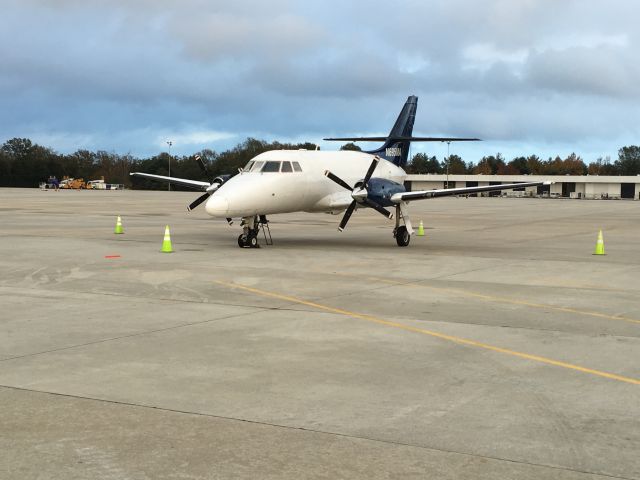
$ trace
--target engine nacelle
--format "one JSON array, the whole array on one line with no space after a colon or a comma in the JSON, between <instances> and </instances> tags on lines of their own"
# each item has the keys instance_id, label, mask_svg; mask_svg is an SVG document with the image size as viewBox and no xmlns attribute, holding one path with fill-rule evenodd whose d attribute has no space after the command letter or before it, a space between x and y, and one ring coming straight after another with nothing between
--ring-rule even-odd
<instances>
[{"instance_id":1,"label":"engine nacelle","mask_svg":"<svg viewBox=\"0 0 640 480\"><path fill-rule=\"evenodd\" d=\"M371 178L368 183L367 193L367 197L382 206L391 206L395 205L390 199L394 194L407 192L404 185L398 183L387 179L379 178Z\"/></svg>"},{"instance_id":2,"label":"engine nacelle","mask_svg":"<svg viewBox=\"0 0 640 480\"><path fill-rule=\"evenodd\" d=\"M222 175L215 177L212 183L218 183L220 186L230 179L233 175L228 174L226 175Z\"/></svg>"},{"instance_id":3,"label":"engine nacelle","mask_svg":"<svg viewBox=\"0 0 640 480\"><path fill-rule=\"evenodd\" d=\"M234 175L221 175L213 179L211 185L205 190L210 194L211 194L221 187L224 183L225 183Z\"/></svg>"}]
</instances>

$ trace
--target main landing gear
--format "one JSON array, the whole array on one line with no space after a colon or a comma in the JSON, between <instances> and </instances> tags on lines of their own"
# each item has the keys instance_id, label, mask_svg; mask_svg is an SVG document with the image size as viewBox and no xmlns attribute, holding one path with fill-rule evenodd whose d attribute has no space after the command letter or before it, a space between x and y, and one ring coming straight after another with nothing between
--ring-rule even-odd
<instances>
[{"instance_id":1,"label":"main landing gear","mask_svg":"<svg viewBox=\"0 0 640 480\"><path fill-rule=\"evenodd\" d=\"M267 219L265 215L259 215L261 216L245 217L242 220L241 225L243 228L243 233L238 236L238 246L242 248L259 248L258 239L258 235L261 227L265 236L265 242L268 246L273 244Z\"/></svg>"},{"instance_id":2,"label":"main landing gear","mask_svg":"<svg viewBox=\"0 0 640 480\"><path fill-rule=\"evenodd\" d=\"M394 230L394 236L396 240L398 246L405 247L409 245L411 237L405 225L403 225Z\"/></svg>"},{"instance_id":3,"label":"main landing gear","mask_svg":"<svg viewBox=\"0 0 640 480\"><path fill-rule=\"evenodd\" d=\"M396 205L395 227L393 231L393 234L396 240L397 245L401 247L405 247L409 245L411 237L414 231L409 218L407 210L407 204L403 202L403 203Z\"/></svg>"}]
</instances>

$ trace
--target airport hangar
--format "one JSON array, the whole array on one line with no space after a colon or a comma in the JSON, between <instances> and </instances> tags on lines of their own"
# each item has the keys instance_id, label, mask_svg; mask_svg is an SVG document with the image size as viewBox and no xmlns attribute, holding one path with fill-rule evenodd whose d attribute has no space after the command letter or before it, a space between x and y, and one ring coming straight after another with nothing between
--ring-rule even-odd
<instances>
[{"instance_id":1,"label":"airport hangar","mask_svg":"<svg viewBox=\"0 0 640 480\"><path fill-rule=\"evenodd\" d=\"M523 182L548 181L555 183L545 186L522 188L521 190L488 192L479 195L486 196L539 196L596 199L640 199L640 176L596 176L588 175L584 176L554 175L547 176L541 175L485 175L435 174L418 174L406 176L405 184L406 189L414 191L445 188L448 181L448 188L484 186Z\"/></svg>"}]
</instances>

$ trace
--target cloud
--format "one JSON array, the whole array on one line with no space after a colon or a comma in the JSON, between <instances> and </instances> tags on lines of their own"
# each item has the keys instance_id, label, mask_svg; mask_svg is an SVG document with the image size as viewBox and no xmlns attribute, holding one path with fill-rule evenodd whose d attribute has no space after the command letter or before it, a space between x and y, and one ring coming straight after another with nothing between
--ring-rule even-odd
<instances>
[{"instance_id":1,"label":"cloud","mask_svg":"<svg viewBox=\"0 0 640 480\"><path fill-rule=\"evenodd\" d=\"M507 51L502 51L493 44L487 43L481 43L477 44L472 44L462 49L463 64L461 68L477 69L481 71L487 71L496 64L507 64L516 70L523 65L528 58L529 52L524 48Z\"/></svg>"},{"instance_id":2,"label":"cloud","mask_svg":"<svg viewBox=\"0 0 640 480\"><path fill-rule=\"evenodd\" d=\"M401 0L392 6L380 0L365 2L305 2L290 0L225 2L204 0L25 0L8 2L0 19L0 133L6 137L35 135L61 150L73 149L73 145L142 154L155 153L170 136L183 150L204 146L221 149L251 134L280 140L307 138L315 141L329 134L386 133L407 96L414 93L421 98L416 127L423 134L478 135L513 145L540 145L544 148L587 147L614 155L621 141L634 141L640 129L640 70L634 57L640 43L635 23L640 7L629 1L556 0L435 0L428 2ZM468 146L480 157L487 144Z\"/></svg>"},{"instance_id":3,"label":"cloud","mask_svg":"<svg viewBox=\"0 0 640 480\"><path fill-rule=\"evenodd\" d=\"M294 56L304 52L311 51L320 46L324 34L320 29L306 18L289 14L275 14L265 21L264 17L242 15L237 13L210 13L193 17L180 16L169 24L170 31L183 46L186 54L200 61L207 61L219 59L231 59L239 56L252 58Z\"/></svg>"},{"instance_id":4,"label":"cloud","mask_svg":"<svg viewBox=\"0 0 640 480\"><path fill-rule=\"evenodd\" d=\"M200 146L210 144L222 140L235 139L236 135L232 133L209 130L203 130L191 129L195 127L190 127L183 131L167 131L159 132L155 139L155 145L159 147L163 147L167 141L171 141L177 147L178 145L185 146Z\"/></svg>"},{"instance_id":5,"label":"cloud","mask_svg":"<svg viewBox=\"0 0 640 480\"><path fill-rule=\"evenodd\" d=\"M532 55L527 68L527 75L532 85L543 88L574 95L580 93L586 95L610 96L625 98L635 98L640 94L640 68L635 60L635 55L629 49L612 46L596 46L591 48L585 47L574 47L561 50L550 50Z\"/></svg>"}]
</instances>

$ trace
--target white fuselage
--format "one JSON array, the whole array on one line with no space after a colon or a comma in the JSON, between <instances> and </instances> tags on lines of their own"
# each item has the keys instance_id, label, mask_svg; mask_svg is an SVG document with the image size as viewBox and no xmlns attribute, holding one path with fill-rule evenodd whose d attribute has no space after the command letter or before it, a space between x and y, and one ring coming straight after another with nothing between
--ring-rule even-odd
<instances>
[{"instance_id":1,"label":"white fuselage","mask_svg":"<svg viewBox=\"0 0 640 480\"><path fill-rule=\"evenodd\" d=\"M370 154L353 151L331 151L279 150L266 152L255 157L252 162L278 161L283 162L297 162L302 171L280 172L244 171L230 179L219 188L206 202L205 209L210 216L222 218L233 218L301 211L312 212L329 212L336 213L345 209L352 201L351 193L323 175L327 169L352 186L364 177L374 157ZM385 160L381 159L372 177L388 179L402 184L407 173L401 168Z\"/></svg>"}]
</instances>

